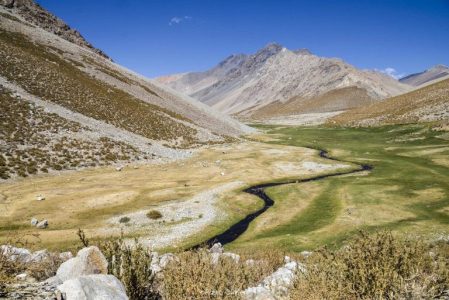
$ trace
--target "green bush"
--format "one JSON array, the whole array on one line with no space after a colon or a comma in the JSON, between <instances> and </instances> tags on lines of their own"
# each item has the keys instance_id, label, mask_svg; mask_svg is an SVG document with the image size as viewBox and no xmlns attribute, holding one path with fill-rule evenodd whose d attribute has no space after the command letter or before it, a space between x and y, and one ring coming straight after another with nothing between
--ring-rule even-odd
<instances>
[{"instance_id":1,"label":"green bush","mask_svg":"<svg viewBox=\"0 0 449 300\"><path fill-rule=\"evenodd\" d=\"M128 223L130 220L130 218L126 216L119 219L120 224L121 223Z\"/></svg>"}]
</instances>

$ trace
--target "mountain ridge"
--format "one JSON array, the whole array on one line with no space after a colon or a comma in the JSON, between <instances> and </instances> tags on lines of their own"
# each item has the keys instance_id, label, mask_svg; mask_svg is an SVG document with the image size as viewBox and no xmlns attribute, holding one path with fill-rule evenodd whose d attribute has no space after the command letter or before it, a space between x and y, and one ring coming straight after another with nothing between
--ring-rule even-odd
<instances>
[{"instance_id":1,"label":"mountain ridge","mask_svg":"<svg viewBox=\"0 0 449 300\"><path fill-rule=\"evenodd\" d=\"M379 100L408 91L411 88L386 75L379 72L359 70L340 59L319 57L305 48L292 51L276 43L270 43L255 53L248 55L244 54L238 56L238 60L231 67L229 63L236 56L229 56L211 69L201 72L193 72L156 78L157 81L185 93L209 105L227 113L241 117L247 117L256 114L258 109L276 102L283 103L287 102L293 98L312 99L333 90L351 86L364 89L373 100ZM342 106L343 110L351 108Z\"/></svg>"}]
</instances>

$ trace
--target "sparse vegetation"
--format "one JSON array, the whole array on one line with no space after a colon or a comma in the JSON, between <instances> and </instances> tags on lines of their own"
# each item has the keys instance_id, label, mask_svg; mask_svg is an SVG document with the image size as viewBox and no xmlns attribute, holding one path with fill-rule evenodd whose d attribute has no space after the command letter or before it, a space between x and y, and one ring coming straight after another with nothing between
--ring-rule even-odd
<instances>
[{"instance_id":1,"label":"sparse vegetation","mask_svg":"<svg viewBox=\"0 0 449 300\"><path fill-rule=\"evenodd\" d=\"M395 237L389 232L384 231L369 235L362 233L342 248L334 251L324 248L315 252L306 262L307 272L305 276L298 279L291 295L292 299L431 299L440 297L449 287L449 258L448 253L449 245L445 243L427 244L418 239L408 239Z\"/></svg>"},{"instance_id":2,"label":"sparse vegetation","mask_svg":"<svg viewBox=\"0 0 449 300\"><path fill-rule=\"evenodd\" d=\"M179 137L183 137L181 146L184 147L196 142L196 129L185 125L178 120L185 119L178 114L172 112L158 106L141 101L117 88L91 77L58 55L49 51L47 47L31 42L22 34L7 32L2 30L0 36L0 73L9 80L18 84L29 92L37 96L93 118L107 122L116 126L151 139L172 141L176 141Z\"/></svg>"},{"instance_id":3,"label":"sparse vegetation","mask_svg":"<svg viewBox=\"0 0 449 300\"><path fill-rule=\"evenodd\" d=\"M173 261L164 272L164 297L169 300L186 299L239 299L242 291L247 288L256 285L262 279L270 274L279 267L282 263L283 256L279 253L271 251L254 253L247 258L244 254L238 262L229 257L221 257L215 264L211 259L210 253L204 250L184 252L178 255L180 261ZM250 264L246 263L246 258L256 260L257 264Z\"/></svg>"},{"instance_id":4,"label":"sparse vegetation","mask_svg":"<svg viewBox=\"0 0 449 300\"><path fill-rule=\"evenodd\" d=\"M0 145L1 152L0 157L0 179L6 179L16 176L24 177L42 172L46 173L50 170L58 171L85 167L105 165L112 162L127 161L132 157L140 157L141 153L130 145L112 140L104 137L96 140L78 138L76 134L88 129L81 127L79 123L69 121L55 114L47 113L41 108L13 95L7 90L0 86L0 139L4 143Z\"/></svg>"},{"instance_id":5,"label":"sparse vegetation","mask_svg":"<svg viewBox=\"0 0 449 300\"><path fill-rule=\"evenodd\" d=\"M146 214L149 219L159 219L163 217L161 216L163 216L161 212L157 210L152 210L150 211Z\"/></svg>"}]
</instances>

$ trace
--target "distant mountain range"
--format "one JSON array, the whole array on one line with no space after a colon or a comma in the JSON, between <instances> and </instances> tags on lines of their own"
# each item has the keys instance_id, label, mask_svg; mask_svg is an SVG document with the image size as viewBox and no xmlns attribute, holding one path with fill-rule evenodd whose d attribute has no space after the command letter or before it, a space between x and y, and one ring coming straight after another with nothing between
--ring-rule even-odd
<instances>
[{"instance_id":1,"label":"distant mountain range","mask_svg":"<svg viewBox=\"0 0 449 300\"><path fill-rule=\"evenodd\" d=\"M360 70L339 59L315 56L308 49L290 50L273 42L252 55L240 54L230 56L211 69L203 72L192 72L161 77L156 80L178 91L189 95L223 112L241 117L266 118L274 116L314 112L324 112L346 110L367 105L386 98L404 93L413 89L410 85L402 83L387 75L374 71Z\"/></svg>"},{"instance_id":2,"label":"distant mountain range","mask_svg":"<svg viewBox=\"0 0 449 300\"><path fill-rule=\"evenodd\" d=\"M436 79L420 85L420 87L410 92L381 101L371 105L347 111L332 118L328 122L333 125L356 126L375 126L389 124L399 124L443 121L447 123L449 120L449 76L441 80Z\"/></svg>"},{"instance_id":3,"label":"distant mountain range","mask_svg":"<svg viewBox=\"0 0 449 300\"><path fill-rule=\"evenodd\" d=\"M449 67L442 65L437 65L433 67L422 72L409 75L400 79L399 81L406 84L413 86L419 86L431 81L442 78L448 76L449 76Z\"/></svg>"}]
</instances>

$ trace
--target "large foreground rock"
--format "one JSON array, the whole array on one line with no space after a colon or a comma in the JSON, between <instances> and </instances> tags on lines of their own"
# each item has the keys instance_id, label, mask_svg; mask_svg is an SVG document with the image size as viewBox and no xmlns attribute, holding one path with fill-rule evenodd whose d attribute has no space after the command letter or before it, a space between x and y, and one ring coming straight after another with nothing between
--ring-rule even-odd
<instances>
[{"instance_id":1,"label":"large foreground rock","mask_svg":"<svg viewBox=\"0 0 449 300\"><path fill-rule=\"evenodd\" d=\"M90 247L84 248L79 251L76 257L70 259L65 262L61 265L57 271L56 276L61 282L81 276L85 275L100 274L107 274L108 263L106 259L99 249L95 245Z\"/></svg>"},{"instance_id":2,"label":"large foreground rock","mask_svg":"<svg viewBox=\"0 0 449 300\"><path fill-rule=\"evenodd\" d=\"M111 275L105 275L102 274L98 275L92 275L82 276L72 279L66 281L62 284L58 286L58 289L63 295L64 300L127 300L126 292L122 283L115 277Z\"/></svg>"}]
</instances>

